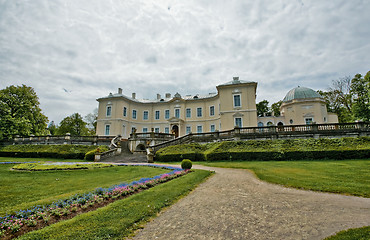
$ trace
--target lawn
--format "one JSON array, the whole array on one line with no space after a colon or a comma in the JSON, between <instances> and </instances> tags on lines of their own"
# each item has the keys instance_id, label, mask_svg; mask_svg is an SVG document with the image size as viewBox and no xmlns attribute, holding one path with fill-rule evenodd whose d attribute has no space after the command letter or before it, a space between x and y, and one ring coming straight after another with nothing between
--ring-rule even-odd
<instances>
[{"instance_id":1,"label":"lawn","mask_svg":"<svg viewBox=\"0 0 370 240\"><path fill-rule=\"evenodd\" d=\"M252 170L260 179L268 182L280 184L289 187L318 191L338 193L342 194L366 197L370 197L370 159L365 160L316 161L264 161L252 162L248 161L238 162L195 162L193 163L207 166L216 167L247 169Z\"/></svg>"},{"instance_id":2,"label":"lawn","mask_svg":"<svg viewBox=\"0 0 370 240\"><path fill-rule=\"evenodd\" d=\"M86 162L85 160L77 159L65 159L47 158L22 158L4 157L0 157L0 162L37 162L42 161L59 162Z\"/></svg>"},{"instance_id":3,"label":"lawn","mask_svg":"<svg viewBox=\"0 0 370 240\"><path fill-rule=\"evenodd\" d=\"M325 240L369 240L370 238L370 226L366 226L366 227L359 228L346 230L340 232L335 235L329 237L324 239Z\"/></svg>"},{"instance_id":4,"label":"lawn","mask_svg":"<svg viewBox=\"0 0 370 240\"><path fill-rule=\"evenodd\" d=\"M180 198L188 193L209 176L212 174L208 171L197 170L184 176L159 185L134 195L122 200L119 200L107 206L94 211L79 215L72 219L60 222L52 225L41 230L31 232L20 237L20 239L121 239L131 235L136 229L141 228L143 223L156 216L161 209L174 203Z\"/></svg>"},{"instance_id":5,"label":"lawn","mask_svg":"<svg viewBox=\"0 0 370 240\"><path fill-rule=\"evenodd\" d=\"M56 200L70 196L79 193L83 193L91 191L99 187L109 187L116 184L125 182L129 183L144 177L152 177L170 171L167 169L162 169L149 167L127 166L114 167L85 170L76 170L58 171L54 170L48 171L10 171L9 169L16 164L0 164L0 216L22 209L26 209L36 205L41 205L48 204ZM17 161L17 159L9 159L6 161ZM41 161L46 159L37 159Z\"/></svg>"}]
</instances>

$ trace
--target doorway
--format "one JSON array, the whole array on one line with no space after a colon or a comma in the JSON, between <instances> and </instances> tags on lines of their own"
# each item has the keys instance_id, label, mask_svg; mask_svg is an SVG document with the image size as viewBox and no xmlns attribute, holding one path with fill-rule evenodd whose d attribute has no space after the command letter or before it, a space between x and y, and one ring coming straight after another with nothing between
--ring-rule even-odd
<instances>
[{"instance_id":1,"label":"doorway","mask_svg":"<svg viewBox=\"0 0 370 240\"><path fill-rule=\"evenodd\" d=\"M179 135L179 129L178 125L173 125L172 130L171 129L172 134L176 135L175 136L176 139Z\"/></svg>"}]
</instances>

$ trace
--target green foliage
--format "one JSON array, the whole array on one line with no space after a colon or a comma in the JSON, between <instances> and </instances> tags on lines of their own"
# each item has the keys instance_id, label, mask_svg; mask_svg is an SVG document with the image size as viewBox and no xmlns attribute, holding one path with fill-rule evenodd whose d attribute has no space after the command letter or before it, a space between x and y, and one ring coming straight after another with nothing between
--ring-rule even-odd
<instances>
[{"instance_id":1,"label":"green foliage","mask_svg":"<svg viewBox=\"0 0 370 240\"><path fill-rule=\"evenodd\" d=\"M272 104L271 107L271 111L273 112L274 116L280 116L280 108L282 104L282 100L281 100L277 102Z\"/></svg>"},{"instance_id":2,"label":"green foliage","mask_svg":"<svg viewBox=\"0 0 370 240\"><path fill-rule=\"evenodd\" d=\"M181 164L181 168L187 170L188 170L192 168L192 164L191 160L187 159L183 159L185 160L182 160Z\"/></svg>"},{"instance_id":3,"label":"green foliage","mask_svg":"<svg viewBox=\"0 0 370 240\"><path fill-rule=\"evenodd\" d=\"M0 216L22 209L27 209L33 206L49 204L58 200L67 198L76 194L81 194L86 192L90 192L99 187L107 187L124 182L128 182L136 181L144 177L151 177L168 172L168 170L157 168L141 167L135 166L113 167L84 170L62 171L57 170L45 171L10 171L10 168L17 164L0 164Z\"/></svg>"},{"instance_id":4,"label":"green foliage","mask_svg":"<svg viewBox=\"0 0 370 240\"><path fill-rule=\"evenodd\" d=\"M370 93L369 95L370 89L370 70L366 75L364 78L361 74L356 74L354 78L352 79L351 84L351 88L350 92L353 100L353 106L352 113L353 111L353 116L355 120L370 121Z\"/></svg>"},{"instance_id":5,"label":"green foliage","mask_svg":"<svg viewBox=\"0 0 370 240\"><path fill-rule=\"evenodd\" d=\"M98 152L104 152L109 150L109 147L107 146L99 146L98 148L88 151L85 155L84 160L89 161L94 161L95 159L95 153Z\"/></svg>"},{"instance_id":6,"label":"green foliage","mask_svg":"<svg viewBox=\"0 0 370 240\"><path fill-rule=\"evenodd\" d=\"M60 170L73 170L88 169L103 168L108 167L112 167L115 165L103 163L83 164L79 163L71 164L59 164L40 162L36 162L38 163L24 163L16 165L11 168L14 170L35 171Z\"/></svg>"},{"instance_id":7,"label":"green foliage","mask_svg":"<svg viewBox=\"0 0 370 240\"><path fill-rule=\"evenodd\" d=\"M91 135L95 135L96 131L97 123L98 111L97 107L93 112L86 115L85 118L87 125L87 127Z\"/></svg>"},{"instance_id":8,"label":"green foliage","mask_svg":"<svg viewBox=\"0 0 370 240\"><path fill-rule=\"evenodd\" d=\"M51 121L48 126L48 130L51 135L56 135L57 127L54 122L55 121Z\"/></svg>"},{"instance_id":9,"label":"green foliage","mask_svg":"<svg viewBox=\"0 0 370 240\"><path fill-rule=\"evenodd\" d=\"M244 169L248 169L253 170L256 175L262 180L290 187L317 191L337 193L366 197L370 197L370 185L368 185L370 173L370 158L363 160L344 160L336 161L332 160L324 161L270 161L263 162L259 161L244 161L204 162L196 162L199 164L214 167L218 167Z\"/></svg>"},{"instance_id":10,"label":"green foliage","mask_svg":"<svg viewBox=\"0 0 370 240\"><path fill-rule=\"evenodd\" d=\"M338 116L339 122L351 122L357 120L370 121L370 70L364 77L360 74L356 74L354 78L348 76L337 80L333 80L330 89L326 92L322 91L318 91L323 97L326 100L328 112L335 112Z\"/></svg>"},{"instance_id":11,"label":"green foliage","mask_svg":"<svg viewBox=\"0 0 370 240\"><path fill-rule=\"evenodd\" d=\"M87 127L87 123L83 120L82 116L78 113L75 113L63 119L57 129L57 134L60 135L66 135L64 134L69 133L73 136L84 136L91 135L91 133Z\"/></svg>"},{"instance_id":12,"label":"green foliage","mask_svg":"<svg viewBox=\"0 0 370 240\"><path fill-rule=\"evenodd\" d=\"M257 115L259 116L263 116L265 113L269 112L269 108L268 106L269 102L267 100L263 100L256 104L257 111Z\"/></svg>"},{"instance_id":13,"label":"green foliage","mask_svg":"<svg viewBox=\"0 0 370 240\"><path fill-rule=\"evenodd\" d=\"M160 150L156 153L156 160L165 162L168 161L177 161L188 158L194 161L226 161L259 161L282 160L326 159L352 159L356 158L361 159L370 157L370 137L359 137L361 138L319 139L297 139L275 140L259 140L237 141L226 141L218 143L211 143L203 145L193 143L168 147Z\"/></svg>"},{"instance_id":14,"label":"green foliage","mask_svg":"<svg viewBox=\"0 0 370 240\"><path fill-rule=\"evenodd\" d=\"M187 144L171 146L164 148L163 148L156 152L155 159L157 161L165 162L178 161L184 159L189 159L193 161L205 161L203 151L207 150L206 149L206 145L202 145L197 143L190 143L192 144Z\"/></svg>"},{"instance_id":15,"label":"green foliage","mask_svg":"<svg viewBox=\"0 0 370 240\"><path fill-rule=\"evenodd\" d=\"M33 88L25 85L19 86L14 86L12 85L4 89L0 90L0 139L3 138L9 139L16 135L28 136L32 134L35 135L44 135L48 132L46 130L47 124L47 117L41 112L40 105L37 95Z\"/></svg>"},{"instance_id":16,"label":"green foliage","mask_svg":"<svg viewBox=\"0 0 370 240\"><path fill-rule=\"evenodd\" d=\"M342 231L333 236L323 239L325 240L366 240L370 239L370 226L364 226L366 227L351 229Z\"/></svg>"},{"instance_id":17,"label":"green foliage","mask_svg":"<svg viewBox=\"0 0 370 240\"><path fill-rule=\"evenodd\" d=\"M127 237L149 220L157 215L162 209L175 203L177 200L186 195L199 184L212 174L211 172L202 170L195 170L195 171L182 177L160 185L129 197L125 199L116 201L103 208L84 214L77 216L72 219L60 222L47 227L41 230L33 231L22 236L18 239L123 239Z\"/></svg>"},{"instance_id":18,"label":"green foliage","mask_svg":"<svg viewBox=\"0 0 370 240\"><path fill-rule=\"evenodd\" d=\"M64 144L66 145L12 145L0 147L0 157L14 157L37 158L54 158L75 159L84 159L87 152L94 150L98 148L97 146L77 145L70 145ZM100 148L105 148L101 146Z\"/></svg>"}]
</instances>

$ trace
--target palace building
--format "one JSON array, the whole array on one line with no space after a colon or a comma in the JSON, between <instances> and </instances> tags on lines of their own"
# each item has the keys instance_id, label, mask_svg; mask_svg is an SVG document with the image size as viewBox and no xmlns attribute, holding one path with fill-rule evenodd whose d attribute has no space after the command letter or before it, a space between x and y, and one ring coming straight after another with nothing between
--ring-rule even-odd
<instances>
[{"instance_id":1,"label":"palace building","mask_svg":"<svg viewBox=\"0 0 370 240\"><path fill-rule=\"evenodd\" d=\"M99 103L97 125L97 135L104 135L108 136L119 135L127 139L133 131L144 133L152 131L166 133L173 133L176 137L188 134L229 130L237 127L251 127L277 125L293 125L317 123L338 123L337 115L327 112L325 101L317 92L309 88L299 87L290 90L284 98L280 109L281 117L269 116L257 117L256 94L257 82L243 81L235 76L232 81L216 86L218 92L205 95L191 95L181 96L178 92L173 96L167 92L163 98L159 93L155 100L138 100L133 92L131 97L123 95L121 87L115 95L111 93L106 97L96 99Z\"/></svg>"}]
</instances>

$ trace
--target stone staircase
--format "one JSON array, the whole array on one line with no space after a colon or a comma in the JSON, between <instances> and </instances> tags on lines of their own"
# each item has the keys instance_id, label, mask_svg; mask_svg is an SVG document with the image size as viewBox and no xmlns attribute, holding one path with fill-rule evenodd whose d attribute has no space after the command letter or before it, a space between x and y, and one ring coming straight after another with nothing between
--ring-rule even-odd
<instances>
[{"instance_id":1,"label":"stone staircase","mask_svg":"<svg viewBox=\"0 0 370 240\"><path fill-rule=\"evenodd\" d=\"M121 144L121 154L106 158L100 161L102 162L106 162L123 163L147 163L147 158L145 153L131 153L128 147L128 142L126 141L122 141Z\"/></svg>"}]
</instances>

